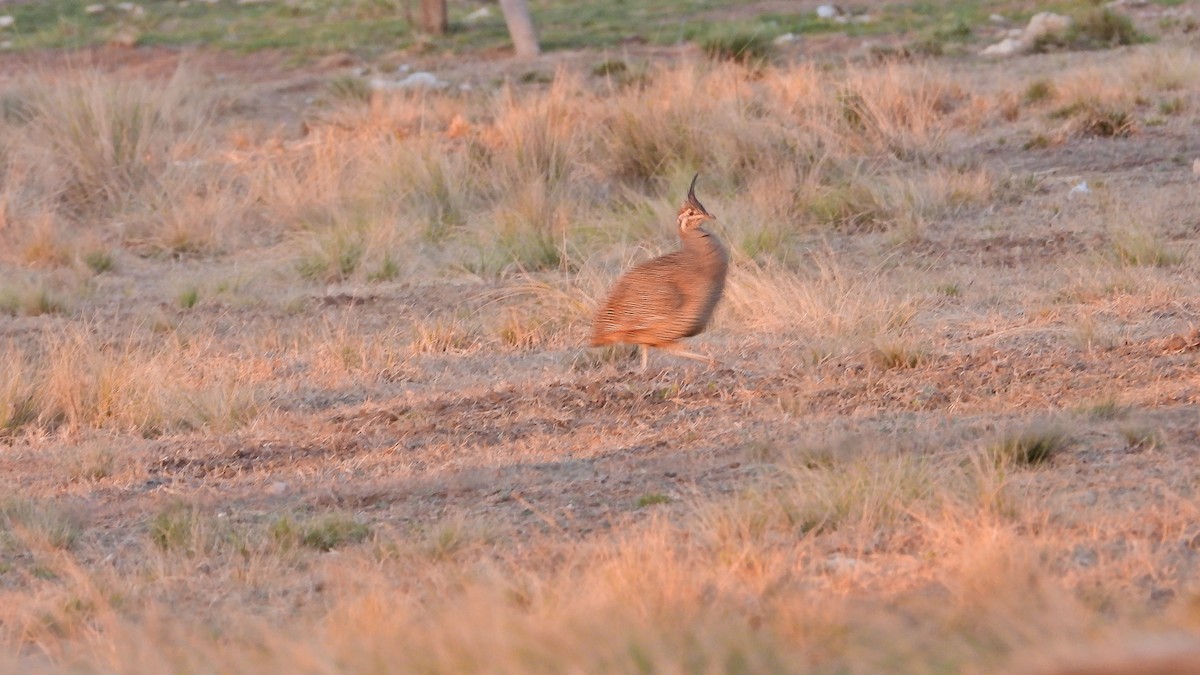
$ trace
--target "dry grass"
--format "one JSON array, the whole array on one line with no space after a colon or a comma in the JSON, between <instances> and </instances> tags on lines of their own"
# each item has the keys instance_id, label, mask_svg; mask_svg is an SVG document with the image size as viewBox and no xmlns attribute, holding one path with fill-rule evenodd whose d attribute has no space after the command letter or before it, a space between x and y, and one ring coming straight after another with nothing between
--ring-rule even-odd
<instances>
[{"instance_id":1,"label":"dry grass","mask_svg":"<svg viewBox=\"0 0 1200 675\"><path fill-rule=\"evenodd\" d=\"M308 85L226 82L189 67L160 78L75 69L8 79L0 142L0 470L18 490L0 502L0 670L62 672L813 672L1064 672L1100 646L1116 660L1169 637L1185 656L1196 642L1195 373L1195 181L1178 139L1194 140L1198 61L1187 46L1167 44L1110 52L1029 57L1017 67L978 61L797 63L678 58L648 61L634 78L599 77L567 58L549 83L371 94L337 74ZM721 360L713 369L657 354L643 374L627 349L583 350L592 312L620 271L677 245L672 219L693 172L734 258L723 303L695 347ZM1153 127L1144 116L1167 98L1175 111Z\"/></svg>"},{"instance_id":2,"label":"dry grass","mask_svg":"<svg viewBox=\"0 0 1200 675\"><path fill-rule=\"evenodd\" d=\"M131 341L123 345L99 343L85 331L73 331L48 343L42 353L30 353L11 347L5 358L2 404L4 427L14 433L26 426L45 430L103 428L150 435L196 428L225 429L241 425L256 415L259 405L254 390L238 382L239 372L228 363L214 362L200 356L207 372L188 372L186 362L204 351L171 343L155 348L138 347Z\"/></svg>"}]
</instances>

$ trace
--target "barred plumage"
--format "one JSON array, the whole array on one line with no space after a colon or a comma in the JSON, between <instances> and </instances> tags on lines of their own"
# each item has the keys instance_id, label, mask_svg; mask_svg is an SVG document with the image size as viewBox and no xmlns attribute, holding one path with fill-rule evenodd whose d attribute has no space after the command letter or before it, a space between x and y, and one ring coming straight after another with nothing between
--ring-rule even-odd
<instances>
[{"instance_id":1,"label":"barred plumage","mask_svg":"<svg viewBox=\"0 0 1200 675\"><path fill-rule=\"evenodd\" d=\"M698 174L693 179L686 199L677 216L682 249L638 265L620 278L607 300L596 315L591 343L592 347L620 343L641 345L642 351L642 369L646 367L649 347L663 348L681 356L714 362L711 358L681 350L678 340L696 335L705 329L722 294L728 266L728 254L719 240L701 225L712 217L695 197L694 190Z\"/></svg>"}]
</instances>

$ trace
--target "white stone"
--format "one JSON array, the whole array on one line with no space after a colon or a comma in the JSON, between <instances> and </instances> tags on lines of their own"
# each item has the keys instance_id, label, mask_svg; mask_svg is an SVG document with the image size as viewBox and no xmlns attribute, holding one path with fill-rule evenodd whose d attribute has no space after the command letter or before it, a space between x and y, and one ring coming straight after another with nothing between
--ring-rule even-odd
<instances>
[{"instance_id":1,"label":"white stone","mask_svg":"<svg viewBox=\"0 0 1200 675\"><path fill-rule=\"evenodd\" d=\"M447 83L441 80L431 73L419 71L411 74L400 80L389 80L381 78L373 78L368 82L372 89L379 90L394 90L428 88L439 89L447 86Z\"/></svg>"},{"instance_id":2,"label":"white stone","mask_svg":"<svg viewBox=\"0 0 1200 675\"><path fill-rule=\"evenodd\" d=\"M474 11L467 15L463 20L467 25L477 23L490 17L491 15L491 9L485 6Z\"/></svg>"},{"instance_id":3,"label":"white stone","mask_svg":"<svg viewBox=\"0 0 1200 675\"><path fill-rule=\"evenodd\" d=\"M1091 192L1087 181L1083 181L1073 187L1070 192L1072 194L1087 194Z\"/></svg>"},{"instance_id":4,"label":"white stone","mask_svg":"<svg viewBox=\"0 0 1200 675\"><path fill-rule=\"evenodd\" d=\"M816 13L819 18L826 19L832 19L838 16L843 12L837 7L830 4L822 4L817 7Z\"/></svg>"},{"instance_id":5,"label":"white stone","mask_svg":"<svg viewBox=\"0 0 1200 675\"><path fill-rule=\"evenodd\" d=\"M10 27L14 24L15 20L13 16L9 15L0 16L0 28Z\"/></svg>"},{"instance_id":6,"label":"white stone","mask_svg":"<svg viewBox=\"0 0 1200 675\"><path fill-rule=\"evenodd\" d=\"M774 38L773 43L774 45L779 46L785 45L795 41L798 39L796 35L792 33L785 33Z\"/></svg>"},{"instance_id":7,"label":"white stone","mask_svg":"<svg viewBox=\"0 0 1200 675\"><path fill-rule=\"evenodd\" d=\"M1032 17L1024 32L1023 39L1027 44L1032 45L1034 41L1043 36L1065 32L1072 24L1072 18L1050 12L1040 12Z\"/></svg>"},{"instance_id":8,"label":"white stone","mask_svg":"<svg viewBox=\"0 0 1200 675\"><path fill-rule=\"evenodd\" d=\"M101 13L105 11L106 7L104 4L90 4L85 7L84 10L86 14L92 15Z\"/></svg>"},{"instance_id":9,"label":"white stone","mask_svg":"<svg viewBox=\"0 0 1200 675\"><path fill-rule=\"evenodd\" d=\"M1008 19L1001 15L992 13L989 17L989 21L993 23L1002 24L1008 24Z\"/></svg>"},{"instance_id":10,"label":"white stone","mask_svg":"<svg viewBox=\"0 0 1200 675\"><path fill-rule=\"evenodd\" d=\"M1009 56L1023 50L1024 46L1021 40L1009 37L998 43L988 46L982 51L982 55L992 57L1000 57Z\"/></svg>"},{"instance_id":11,"label":"white stone","mask_svg":"<svg viewBox=\"0 0 1200 675\"><path fill-rule=\"evenodd\" d=\"M1033 16L1025 28L1007 31L1008 37L995 44L989 46L980 53L986 56L1001 57L1015 54L1028 52L1038 40L1048 35L1059 34L1069 29L1072 24L1072 18L1048 12L1042 12Z\"/></svg>"}]
</instances>

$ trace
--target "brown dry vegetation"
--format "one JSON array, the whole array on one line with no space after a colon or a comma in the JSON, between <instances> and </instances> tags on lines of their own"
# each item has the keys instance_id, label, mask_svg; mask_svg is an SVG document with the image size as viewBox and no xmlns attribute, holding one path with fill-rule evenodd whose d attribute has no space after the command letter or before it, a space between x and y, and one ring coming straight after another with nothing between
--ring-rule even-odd
<instances>
[{"instance_id":1,"label":"brown dry vegetation","mask_svg":"<svg viewBox=\"0 0 1200 675\"><path fill-rule=\"evenodd\" d=\"M215 68L184 63L164 77L78 66L26 72L3 81L0 164L0 670L16 672L942 672L1200 664L1200 511L1197 235L1200 62L1192 40L1132 48L989 62L727 64L680 52L619 79L564 64L551 83L338 98L324 79L217 78ZM725 364L716 370L654 354L650 372L635 373L629 352L583 350L591 310L622 268L673 245L672 216L694 170L702 197L735 255L726 297L710 331L694 341ZM279 116L292 103L303 119Z\"/></svg>"}]
</instances>

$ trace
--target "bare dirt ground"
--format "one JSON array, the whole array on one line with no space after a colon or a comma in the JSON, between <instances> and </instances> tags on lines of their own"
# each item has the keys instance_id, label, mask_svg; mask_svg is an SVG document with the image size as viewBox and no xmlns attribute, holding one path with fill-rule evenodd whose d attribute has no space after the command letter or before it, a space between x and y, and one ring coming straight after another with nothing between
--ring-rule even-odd
<instances>
[{"instance_id":1,"label":"bare dirt ground","mask_svg":"<svg viewBox=\"0 0 1200 675\"><path fill-rule=\"evenodd\" d=\"M605 264L592 282L565 270L484 276L424 262L388 281L298 279L288 238L215 256L142 256L122 248L115 268L96 276L66 313L0 315L0 346L36 354L84 334L100 354L151 354L163 344L180 345L184 380L205 360L262 390L245 422L167 428L101 421L16 428L0 442L4 496L66 517L78 531L59 548L13 505L0 551L0 628L12 659L0 667L140 672L166 661L173 669L242 670L287 662L311 673L365 669L336 626L380 626L388 610L342 617L347 599L377 593L418 596L404 620L435 615L429 672L553 670L588 650L563 636L579 617L561 597L588 575L554 586L561 568L586 569L578 551L608 544L652 551L663 527L683 549L711 539L752 542L733 563L714 553L714 577L679 604L704 635L731 612L750 635L776 635L782 661L699 667L693 671L874 670L936 671L944 647L947 670L985 671L1071 661L1080 646L1104 644L1122 654L1159 643L1194 648L1200 623L1198 492L1200 241L1200 130L1195 78L1130 103L1137 132L1118 137L1078 134L1048 106L995 117L928 154L931 165L970 167L993 178L989 198L925 218L915 232L896 227L802 229L787 241L779 266L737 255L730 290L711 330L691 342L721 360L715 369L655 353L644 374L625 353L588 354L586 308L521 342L494 328L511 314L524 326L553 322L555 288L578 288L592 302L622 265ZM505 644L500 661L459 661L440 652L487 650L476 637L454 636L439 594L457 598L462 586L438 576L447 559L430 553L418 564L383 549L440 537L461 569L496 559L543 580L513 612L549 603L546 631L519 624L545 652ZM268 55L243 58L192 52L190 66L241 91L225 114L245 125L250 146L305 142L305 126L331 117L312 100L357 64L336 63L297 73ZM1019 101L1029 82L1085 71L1126 72L1149 49L1197 67L1195 37L1183 34L1164 44L1098 52L1038 55L1000 64L971 59L939 67L963 89L990 87ZM151 625L163 611L206 627L255 625L271 658L246 648L230 661L171 652L169 635L138 638L140 658L107 655L130 627ZM302 553L223 545L230 530L251 540L286 517L302 523L328 511L369 527L369 541ZM69 65L150 78L170 77L182 57L165 49L76 54ZM1054 456L1032 466L987 459L1009 434L1051 426ZM743 227L729 183L705 193L701 196L734 246ZM775 596L829 604L844 641L823 641L819 613L780 617ZM530 65L459 63L438 71L451 82L482 82ZM297 624L338 657L303 661L282 637ZM910 490L878 491L899 458L922 458ZM667 640L644 657L652 673L688 670L669 655L688 652ZM198 516L181 545L163 533L165 517L181 507ZM623 672L642 662L637 654L586 660L582 670ZM618 606L657 584L692 589L681 576L613 589ZM549 55L534 66L586 70L594 54ZM806 513L805 500L841 485L823 467L859 482ZM963 563L996 551L1030 553L1032 563ZM5 274L54 274L53 265L8 261ZM218 629L212 638L187 632L186 645L242 643ZM650 241L625 243L670 248L668 211ZM893 645L881 662L862 655L874 635ZM670 601L647 611L652 627L671 620ZM463 335L421 336L429 327L462 327ZM203 290L193 307L176 298L189 285ZM981 607L989 629L971 624L969 606ZM933 608L941 603L965 607L950 619ZM474 618L470 631L508 630ZM468 608L492 606L464 591ZM1038 632L1050 620L1074 627ZM1158 112L1176 98L1182 112Z\"/></svg>"}]
</instances>

